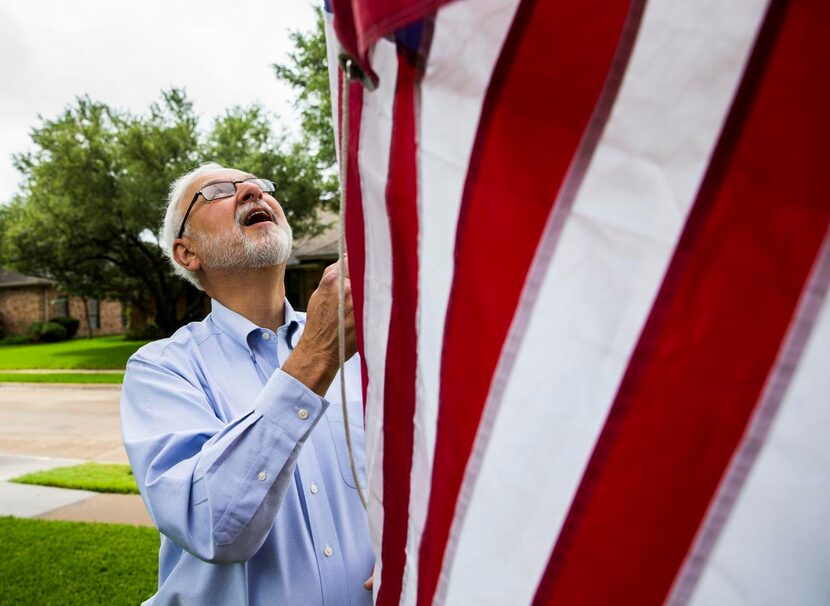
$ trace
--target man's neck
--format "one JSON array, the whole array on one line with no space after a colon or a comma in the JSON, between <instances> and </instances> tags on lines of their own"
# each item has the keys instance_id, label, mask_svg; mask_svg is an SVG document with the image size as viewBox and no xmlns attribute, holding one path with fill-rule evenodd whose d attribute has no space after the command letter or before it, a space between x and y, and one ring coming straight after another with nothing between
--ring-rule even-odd
<instances>
[{"instance_id":1,"label":"man's neck","mask_svg":"<svg viewBox=\"0 0 830 606\"><path fill-rule=\"evenodd\" d=\"M285 297L284 278L285 264L274 267L252 269L248 268L239 268L224 270L211 269L209 279L206 275L202 280L206 291L213 298L229 309L238 313L258 326L276 331L285 321Z\"/></svg>"}]
</instances>

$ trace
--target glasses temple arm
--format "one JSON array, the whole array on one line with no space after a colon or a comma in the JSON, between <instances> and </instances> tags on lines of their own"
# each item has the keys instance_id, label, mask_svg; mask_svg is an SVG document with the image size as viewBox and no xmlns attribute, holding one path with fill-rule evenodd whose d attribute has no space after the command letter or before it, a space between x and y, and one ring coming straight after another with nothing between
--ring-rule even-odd
<instances>
[{"instance_id":1,"label":"glasses temple arm","mask_svg":"<svg viewBox=\"0 0 830 606\"><path fill-rule=\"evenodd\" d=\"M181 224L177 237L178 240L182 237L185 225L191 211L198 197L201 193L201 191L195 193L187 209Z\"/></svg>"}]
</instances>

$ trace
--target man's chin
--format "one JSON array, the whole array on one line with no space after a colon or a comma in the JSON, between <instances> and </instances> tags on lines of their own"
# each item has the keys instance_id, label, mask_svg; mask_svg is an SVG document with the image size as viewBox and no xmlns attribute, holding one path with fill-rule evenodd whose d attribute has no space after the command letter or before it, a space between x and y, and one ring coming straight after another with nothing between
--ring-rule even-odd
<instances>
[{"instance_id":1,"label":"man's chin","mask_svg":"<svg viewBox=\"0 0 830 606\"><path fill-rule=\"evenodd\" d=\"M237 230L232 237L212 239L202 242L202 263L206 269L224 270L235 269L258 269L278 266L284 264L291 255L291 229L281 229L279 225L270 222L269 226L261 227L251 226Z\"/></svg>"}]
</instances>

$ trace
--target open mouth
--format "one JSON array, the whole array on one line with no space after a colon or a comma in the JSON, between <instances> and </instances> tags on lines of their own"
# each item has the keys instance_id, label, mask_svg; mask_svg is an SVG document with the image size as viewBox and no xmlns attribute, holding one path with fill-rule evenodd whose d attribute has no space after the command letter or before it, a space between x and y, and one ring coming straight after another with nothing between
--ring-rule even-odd
<instances>
[{"instance_id":1,"label":"open mouth","mask_svg":"<svg viewBox=\"0 0 830 606\"><path fill-rule=\"evenodd\" d=\"M264 209L258 208L260 209L254 209L247 213L242 223L245 227L267 222L274 223L273 216Z\"/></svg>"}]
</instances>

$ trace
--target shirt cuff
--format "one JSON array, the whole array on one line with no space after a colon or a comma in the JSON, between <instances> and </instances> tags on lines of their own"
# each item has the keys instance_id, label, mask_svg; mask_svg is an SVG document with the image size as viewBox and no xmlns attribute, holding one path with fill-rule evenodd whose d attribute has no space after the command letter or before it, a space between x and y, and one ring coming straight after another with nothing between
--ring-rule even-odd
<instances>
[{"instance_id":1,"label":"shirt cuff","mask_svg":"<svg viewBox=\"0 0 830 606\"><path fill-rule=\"evenodd\" d=\"M258 398L261 403L258 409L265 418L277 424L288 434L297 441L303 440L329 406L329 402L315 393L304 384L278 368L266 384Z\"/></svg>"}]
</instances>

